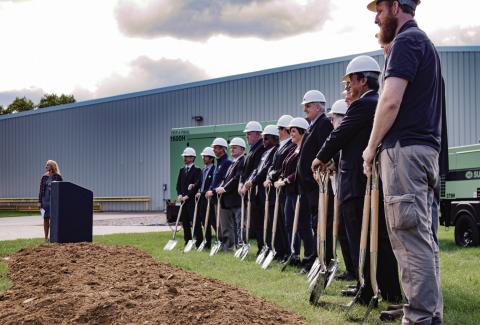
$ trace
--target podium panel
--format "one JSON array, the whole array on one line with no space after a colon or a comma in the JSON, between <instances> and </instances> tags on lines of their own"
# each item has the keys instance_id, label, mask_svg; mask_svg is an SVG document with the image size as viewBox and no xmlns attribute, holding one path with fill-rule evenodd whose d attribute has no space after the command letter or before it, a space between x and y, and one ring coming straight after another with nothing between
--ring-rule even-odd
<instances>
[{"instance_id":1,"label":"podium panel","mask_svg":"<svg viewBox=\"0 0 480 325\"><path fill-rule=\"evenodd\" d=\"M63 243L88 242L92 242L93 212L93 192L70 182L52 182L51 187L51 207L50 230L50 242Z\"/></svg>"}]
</instances>

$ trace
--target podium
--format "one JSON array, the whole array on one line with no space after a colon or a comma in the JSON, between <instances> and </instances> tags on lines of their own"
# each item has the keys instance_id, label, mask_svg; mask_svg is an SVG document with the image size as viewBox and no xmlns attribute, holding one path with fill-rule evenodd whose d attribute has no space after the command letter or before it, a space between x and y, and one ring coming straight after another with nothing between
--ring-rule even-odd
<instances>
[{"instance_id":1,"label":"podium","mask_svg":"<svg viewBox=\"0 0 480 325\"><path fill-rule=\"evenodd\" d=\"M93 192L70 182L65 182L52 182L51 187L51 206L50 229L50 242L55 243L65 243L88 242L92 242L93 212Z\"/></svg>"}]
</instances>

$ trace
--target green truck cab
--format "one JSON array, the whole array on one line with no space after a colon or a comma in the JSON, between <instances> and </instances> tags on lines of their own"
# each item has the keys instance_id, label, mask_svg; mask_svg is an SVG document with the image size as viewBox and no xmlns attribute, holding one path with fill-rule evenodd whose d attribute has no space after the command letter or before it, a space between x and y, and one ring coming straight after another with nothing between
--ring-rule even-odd
<instances>
[{"instance_id":1,"label":"green truck cab","mask_svg":"<svg viewBox=\"0 0 480 325\"><path fill-rule=\"evenodd\" d=\"M480 144L449 148L449 171L446 178L442 180L441 187L441 214L440 223L446 226L455 226L455 240L458 245L465 246L474 246L479 245L480 237Z\"/></svg>"}]
</instances>

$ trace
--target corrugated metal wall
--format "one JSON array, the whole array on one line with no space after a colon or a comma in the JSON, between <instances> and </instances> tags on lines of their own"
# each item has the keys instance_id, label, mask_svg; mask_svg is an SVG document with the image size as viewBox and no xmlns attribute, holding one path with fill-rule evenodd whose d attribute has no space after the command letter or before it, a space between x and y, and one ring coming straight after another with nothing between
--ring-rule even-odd
<instances>
[{"instance_id":1,"label":"corrugated metal wall","mask_svg":"<svg viewBox=\"0 0 480 325\"><path fill-rule=\"evenodd\" d=\"M46 159L58 160L65 179L93 190L95 196L114 196L143 195L151 197L153 210L163 209L163 184L169 184L169 138L171 127L196 126L191 116L200 115L204 117L203 125L245 122L249 120L270 120L287 113L297 116L304 115L298 103L307 89L319 89L327 95L328 106L341 96L342 86L340 81L351 56L334 60L328 60L256 73L158 90L75 105L65 108L49 108L42 112L31 113L13 118L0 118L0 197L28 197L37 195L39 182ZM440 52L447 86L450 146L476 143L480 139L477 86L476 79L480 71L479 62L480 51L464 51L454 51ZM114 209L121 210L138 209L138 204L118 204ZM376 51L373 56L383 65L383 55ZM164 195L168 198L170 187Z\"/></svg>"}]
</instances>

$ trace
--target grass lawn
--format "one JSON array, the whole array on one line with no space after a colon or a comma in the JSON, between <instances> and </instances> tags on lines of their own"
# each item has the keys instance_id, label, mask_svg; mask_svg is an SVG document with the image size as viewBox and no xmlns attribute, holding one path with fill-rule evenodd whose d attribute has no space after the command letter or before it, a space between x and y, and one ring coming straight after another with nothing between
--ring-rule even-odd
<instances>
[{"instance_id":1,"label":"grass lawn","mask_svg":"<svg viewBox=\"0 0 480 325\"><path fill-rule=\"evenodd\" d=\"M319 307L313 307L308 304L307 283L306 278L298 275L293 268L284 273L280 273L280 266L275 264L267 271L262 270L254 262L255 247L244 262L239 261L229 254L220 254L214 257L209 257L207 252L182 254L180 249L184 247L180 236L178 246L174 251L170 252L163 251L163 247L170 237L170 233L147 233L145 234L125 234L101 236L95 236L94 241L103 243L129 245L134 246L146 251L155 258L181 268L213 278L219 279L245 289L255 295L269 300L286 309L303 316L312 324L333 324L348 323L340 305L350 300L339 296L339 292L345 283L341 282L334 282L321 300L323 304ZM480 324L480 298L478 294L480 290L480 248L467 249L458 247L453 243L453 228L447 231L442 228L439 232L441 244L441 269L442 283L445 307L445 324ZM0 242L0 257L10 254L23 247L38 245L42 243L41 239L21 240ZM6 264L2 261L0 265L0 292L8 288L9 284L6 274ZM369 316L370 323L378 323L378 309ZM359 307L354 310L354 315L363 315L365 307Z\"/></svg>"},{"instance_id":2,"label":"grass lawn","mask_svg":"<svg viewBox=\"0 0 480 325\"><path fill-rule=\"evenodd\" d=\"M38 215L39 217L40 213L37 211L28 212L18 211L0 211L0 218L5 217L9 217L28 216L34 216Z\"/></svg>"}]
</instances>

